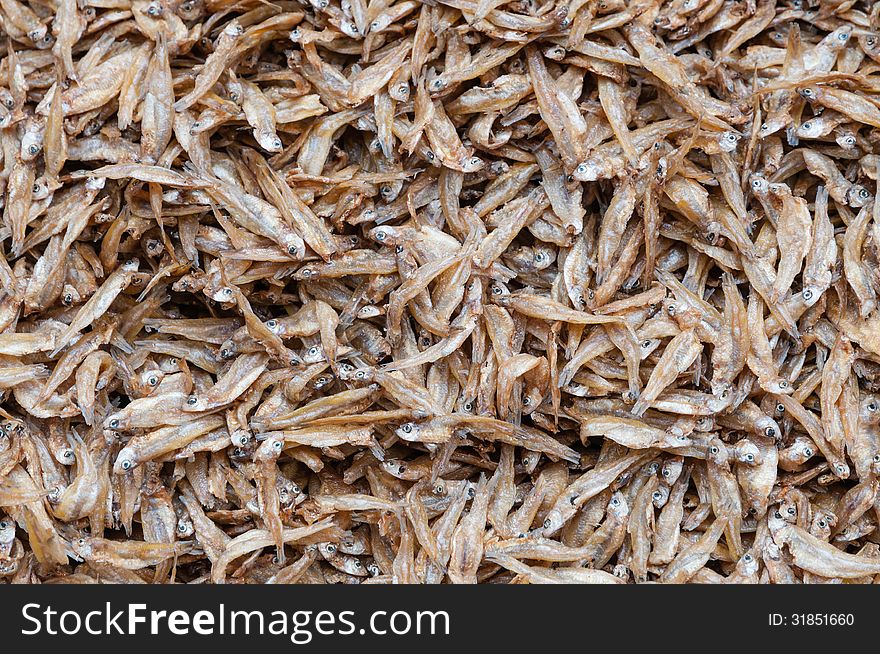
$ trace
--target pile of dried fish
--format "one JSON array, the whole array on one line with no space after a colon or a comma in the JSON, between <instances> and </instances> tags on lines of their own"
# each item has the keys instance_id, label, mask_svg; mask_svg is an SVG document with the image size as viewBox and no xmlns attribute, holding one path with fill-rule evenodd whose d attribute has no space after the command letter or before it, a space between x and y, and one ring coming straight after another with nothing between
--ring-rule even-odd
<instances>
[{"instance_id":1,"label":"pile of dried fish","mask_svg":"<svg viewBox=\"0 0 880 654\"><path fill-rule=\"evenodd\" d=\"M0 0L0 153L3 223L0 233L0 578L7 582L358 583L867 582L880 573L880 423L879 204L880 4L854 0L435 0Z\"/></svg>"}]
</instances>

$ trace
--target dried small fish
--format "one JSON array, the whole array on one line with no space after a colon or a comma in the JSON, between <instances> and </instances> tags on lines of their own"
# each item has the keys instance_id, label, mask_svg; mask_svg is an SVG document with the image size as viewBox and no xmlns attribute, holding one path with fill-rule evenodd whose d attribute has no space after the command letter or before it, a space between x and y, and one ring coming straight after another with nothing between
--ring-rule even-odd
<instances>
[{"instance_id":1,"label":"dried small fish","mask_svg":"<svg viewBox=\"0 0 880 654\"><path fill-rule=\"evenodd\" d=\"M166 583L801 583L880 580L877 553L880 463L880 192L877 8L865 2L690 1L533 3L501 0L264 2L0 0L0 393L0 580Z\"/></svg>"}]
</instances>

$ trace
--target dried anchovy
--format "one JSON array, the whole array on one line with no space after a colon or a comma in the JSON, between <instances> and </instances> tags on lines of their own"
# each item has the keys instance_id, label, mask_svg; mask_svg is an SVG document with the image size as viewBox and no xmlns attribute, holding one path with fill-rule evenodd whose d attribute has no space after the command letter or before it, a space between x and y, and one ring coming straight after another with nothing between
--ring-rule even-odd
<instances>
[{"instance_id":1,"label":"dried anchovy","mask_svg":"<svg viewBox=\"0 0 880 654\"><path fill-rule=\"evenodd\" d=\"M149 0L28 2L0 0L0 393L0 580L16 583L777 583L872 582L880 572L880 398L878 135L880 124L880 3L744 0L597 1L387 0Z\"/></svg>"}]
</instances>

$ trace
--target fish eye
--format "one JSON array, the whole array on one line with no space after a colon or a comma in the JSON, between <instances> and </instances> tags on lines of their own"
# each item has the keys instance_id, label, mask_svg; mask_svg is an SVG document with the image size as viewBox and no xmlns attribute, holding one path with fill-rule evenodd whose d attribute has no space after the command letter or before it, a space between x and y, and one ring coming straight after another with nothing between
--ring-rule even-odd
<instances>
[{"instance_id":1,"label":"fish eye","mask_svg":"<svg viewBox=\"0 0 880 654\"><path fill-rule=\"evenodd\" d=\"M743 561L747 562L745 563L750 563L753 559L752 555L748 554L745 554L743 557Z\"/></svg>"},{"instance_id":2,"label":"fish eye","mask_svg":"<svg viewBox=\"0 0 880 654\"><path fill-rule=\"evenodd\" d=\"M661 474L665 477L669 477L671 475L671 471L667 469L664 469Z\"/></svg>"},{"instance_id":3,"label":"fish eye","mask_svg":"<svg viewBox=\"0 0 880 654\"><path fill-rule=\"evenodd\" d=\"M808 130L811 129L812 126L810 122L806 122L802 124L802 126L803 128Z\"/></svg>"},{"instance_id":4,"label":"fish eye","mask_svg":"<svg viewBox=\"0 0 880 654\"><path fill-rule=\"evenodd\" d=\"M406 472L406 468L407 469L405 465L402 464L398 466L398 474L402 474Z\"/></svg>"},{"instance_id":5,"label":"fish eye","mask_svg":"<svg viewBox=\"0 0 880 654\"><path fill-rule=\"evenodd\" d=\"M670 304L667 310L669 315L671 316L675 316L676 312L676 308L674 304Z\"/></svg>"},{"instance_id":6,"label":"fish eye","mask_svg":"<svg viewBox=\"0 0 880 654\"><path fill-rule=\"evenodd\" d=\"M5 530L8 526L7 522L5 521L0 521L0 530Z\"/></svg>"},{"instance_id":7,"label":"fish eye","mask_svg":"<svg viewBox=\"0 0 880 654\"><path fill-rule=\"evenodd\" d=\"M610 502L610 506L615 507L619 506L620 504L620 500L617 498L612 498Z\"/></svg>"},{"instance_id":8,"label":"fish eye","mask_svg":"<svg viewBox=\"0 0 880 654\"><path fill-rule=\"evenodd\" d=\"M577 166L576 171L580 174L585 174L587 171L587 167L586 163L582 163Z\"/></svg>"},{"instance_id":9,"label":"fish eye","mask_svg":"<svg viewBox=\"0 0 880 654\"><path fill-rule=\"evenodd\" d=\"M813 296L813 291L810 289L804 289L802 293L804 300L809 301Z\"/></svg>"},{"instance_id":10,"label":"fish eye","mask_svg":"<svg viewBox=\"0 0 880 654\"><path fill-rule=\"evenodd\" d=\"M196 404L198 401L197 397L194 395L192 395L187 398L186 403L191 406Z\"/></svg>"},{"instance_id":11,"label":"fish eye","mask_svg":"<svg viewBox=\"0 0 880 654\"><path fill-rule=\"evenodd\" d=\"M37 154L39 151L39 147L35 144L33 144L28 147L28 152L33 155L33 154Z\"/></svg>"},{"instance_id":12,"label":"fish eye","mask_svg":"<svg viewBox=\"0 0 880 654\"><path fill-rule=\"evenodd\" d=\"M383 230L377 230L375 233L375 239L380 242L385 240L387 236L387 233Z\"/></svg>"},{"instance_id":13,"label":"fish eye","mask_svg":"<svg viewBox=\"0 0 880 654\"><path fill-rule=\"evenodd\" d=\"M875 454L873 458L872 459L874 463L880 463L880 454Z\"/></svg>"},{"instance_id":14,"label":"fish eye","mask_svg":"<svg viewBox=\"0 0 880 654\"><path fill-rule=\"evenodd\" d=\"M789 387L789 382L784 380L783 380L778 383L779 387L784 389Z\"/></svg>"},{"instance_id":15,"label":"fish eye","mask_svg":"<svg viewBox=\"0 0 880 654\"><path fill-rule=\"evenodd\" d=\"M752 454L747 454L745 457L746 460L750 462L753 461L754 461L754 455Z\"/></svg>"},{"instance_id":16,"label":"fish eye","mask_svg":"<svg viewBox=\"0 0 880 654\"><path fill-rule=\"evenodd\" d=\"M266 322L266 324L267 328L272 329L276 328L277 326L277 321L274 319L272 319Z\"/></svg>"},{"instance_id":17,"label":"fish eye","mask_svg":"<svg viewBox=\"0 0 880 654\"><path fill-rule=\"evenodd\" d=\"M413 425L410 423L406 423L402 425L401 426L401 431L408 434L412 432L413 430Z\"/></svg>"},{"instance_id":18,"label":"fish eye","mask_svg":"<svg viewBox=\"0 0 880 654\"><path fill-rule=\"evenodd\" d=\"M546 253L544 252L539 252L535 254L534 259L537 262L542 262L546 259L548 258Z\"/></svg>"},{"instance_id":19,"label":"fish eye","mask_svg":"<svg viewBox=\"0 0 880 654\"><path fill-rule=\"evenodd\" d=\"M764 123L763 123L760 128L761 131L768 131L770 128L768 124Z\"/></svg>"},{"instance_id":20,"label":"fish eye","mask_svg":"<svg viewBox=\"0 0 880 654\"><path fill-rule=\"evenodd\" d=\"M824 529L827 525L827 523L824 519L820 519L817 523L819 527Z\"/></svg>"},{"instance_id":21,"label":"fish eye","mask_svg":"<svg viewBox=\"0 0 880 654\"><path fill-rule=\"evenodd\" d=\"M729 391L728 389L724 389L721 394L721 398L724 399L726 399L729 395Z\"/></svg>"},{"instance_id":22,"label":"fish eye","mask_svg":"<svg viewBox=\"0 0 880 654\"><path fill-rule=\"evenodd\" d=\"M841 464L837 464L835 467L835 470L840 473L841 473L845 472L846 468L845 466Z\"/></svg>"},{"instance_id":23,"label":"fish eye","mask_svg":"<svg viewBox=\"0 0 880 654\"><path fill-rule=\"evenodd\" d=\"M501 289L501 287L493 285L491 289L492 294L495 295L499 295L503 294L503 289Z\"/></svg>"},{"instance_id":24,"label":"fish eye","mask_svg":"<svg viewBox=\"0 0 880 654\"><path fill-rule=\"evenodd\" d=\"M328 544L326 548L328 552L332 554L336 552L337 548L334 544L330 543L332 544Z\"/></svg>"},{"instance_id":25,"label":"fish eye","mask_svg":"<svg viewBox=\"0 0 880 654\"><path fill-rule=\"evenodd\" d=\"M793 507L789 507L787 510L788 514L791 515L795 515L796 513L796 509Z\"/></svg>"},{"instance_id":26,"label":"fish eye","mask_svg":"<svg viewBox=\"0 0 880 654\"><path fill-rule=\"evenodd\" d=\"M709 448L710 453L712 454L716 454L719 452L719 448L717 446L713 446Z\"/></svg>"},{"instance_id":27,"label":"fish eye","mask_svg":"<svg viewBox=\"0 0 880 654\"><path fill-rule=\"evenodd\" d=\"M72 294L68 293L64 295L63 300L62 300L65 305L69 305L72 303L73 299Z\"/></svg>"},{"instance_id":28,"label":"fish eye","mask_svg":"<svg viewBox=\"0 0 880 654\"><path fill-rule=\"evenodd\" d=\"M476 496L476 491L474 487L469 487L467 490L467 494L468 498L472 499Z\"/></svg>"},{"instance_id":29,"label":"fish eye","mask_svg":"<svg viewBox=\"0 0 880 654\"><path fill-rule=\"evenodd\" d=\"M650 340L646 340L642 343L642 347L646 349L650 347L651 346L651 342Z\"/></svg>"},{"instance_id":30,"label":"fish eye","mask_svg":"<svg viewBox=\"0 0 880 654\"><path fill-rule=\"evenodd\" d=\"M869 411L873 412L877 411L878 406L877 403L872 401L873 402L868 403L867 407Z\"/></svg>"},{"instance_id":31,"label":"fish eye","mask_svg":"<svg viewBox=\"0 0 880 654\"><path fill-rule=\"evenodd\" d=\"M402 245L398 245L397 247L396 245L395 252L397 254L401 254L404 250L403 246Z\"/></svg>"},{"instance_id":32,"label":"fish eye","mask_svg":"<svg viewBox=\"0 0 880 654\"><path fill-rule=\"evenodd\" d=\"M179 522L178 525L178 531L182 532L183 533L187 531L188 529L187 525L183 522Z\"/></svg>"},{"instance_id":33,"label":"fish eye","mask_svg":"<svg viewBox=\"0 0 880 654\"><path fill-rule=\"evenodd\" d=\"M846 32L845 32L838 34L838 39L842 41L844 41L848 40L849 36Z\"/></svg>"},{"instance_id":34,"label":"fish eye","mask_svg":"<svg viewBox=\"0 0 880 654\"><path fill-rule=\"evenodd\" d=\"M658 501L662 499L662 493L658 490L653 493L652 496L653 499Z\"/></svg>"},{"instance_id":35,"label":"fish eye","mask_svg":"<svg viewBox=\"0 0 880 654\"><path fill-rule=\"evenodd\" d=\"M133 464L130 460L126 459L121 462L121 468L126 471L131 469Z\"/></svg>"},{"instance_id":36,"label":"fish eye","mask_svg":"<svg viewBox=\"0 0 880 654\"><path fill-rule=\"evenodd\" d=\"M366 375L366 372L362 370L358 370L354 375L356 379L365 379Z\"/></svg>"},{"instance_id":37,"label":"fish eye","mask_svg":"<svg viewBox=\"0 0 880 654\"><path fill-rule=\"evenodd\" d=\"M152 376L148 378L148 384L151 386L156 386L158 383L158 379L156 376Z\"/></svg>"},{"instance_id":38,"label":"fish eye","mask_svg":"<svg viewBox=\"0 0 880 654\"><path fill-rule=\"evenodd\" d=\"M869 196L869 192L864 188L859 190L859 197L863 198L867 198Z\"/></svg>"},{"instance_id":39,"label":"fish eye","mask_svg":"<svg viewBox=\"0 0 880 654\"><path fill-rule=\"evenodd\" d=\"M109 427L112 429L116 429L118 428L120 423L118 419L114 419L109 422Z\"/></svg>"},{"instance_id":40,"label":"fish eye","mask_svg":"<svg viewBox=\"0 0 880 654\"><path fill-rule=\"evenodd\" d=\"M277 450L281 450L283 447L283 442L279 440L275 440L277 441L274 441L272 447Z\"/></svg>"},{"instance_id":41,"label":"fish eye","mask_svg":"<svg viewBox=\"0 0 880 654\"><path fill-rule=\"evenodd\" d=\"M297 254L298 250L297 246L293 245L289 245L291 246L288 246L287 251L289 255L294 256Z\"/></svg>"},{"instance_id":42,"label":"fish eye","mask_svg":"<svg viewBox=\"0 0 880 654\"><path fill-rule=\"evenodd\" d=\"M227 287L227 288L222 289L221 293L225 296L231 296L233 293L232 289Z\"/></svg>"},{"instance_id":43,"label":"fish eye","mask_svg":"<svg viewBox=\"0 0 880 654\"><path fill-rule=\"evenodd\" d=\"M241 434L238 438L238 444L241 446L245 446L248 442L250 437L246 434Z\"/></svg>"},{"instance_id":44,"label":"fish eye","mask_svg":"<svg viewBox=\"0 0 880 654\"><path fill-rule=\"evenodd\" d=\"M775 436L775 431L774 427L770 426L768 426L765 430L765 432L764 432L766 436L771 437Z\"/></svg>"},{"instance_id":45,"label":"fish eye","mask_svg":"<svg viewBox=\"0 0 880 654\"><path fill-rule=\"evenodd\" d=\"M471 157L468 162L472 165L478 165L483 162L482 161L479 157Z\"/></svg>"},{"instance_id":46,"label":"fish eye","mask_svg":"<svg viewBox=\"0 0 880 654\"><path fill-rule=\"evenodd\" d=\"M473 406L472 402L468 401L469 402L464 403L463 408L467 411L471 411L473 407Z\"/></svg>"},{"instance_id":47,"label":"fish eye","mask_svg":"<svg viewBox=\"0 0 880 654\"><path fill-rule=\"evenodd\" d=\"M804 451L804 455L808 457L812 457L813 453L812 449L810 448L806 448Z\"/></svg>"},{"instance_id":48,"label":"fish eye","mask_svg":"<svg viewBox=\"0 0 880 654\"><path fill-rule=\"evenodd\" d=\"M543 528L546 529L550 529L552 525L552 521L548 518L543 522Z\"/></svg>"},{"instance_id":49,"label":"fish eye","mask_svg":"<svg viewBox=\"0 0 880 654\"><path fill-rule=\"evenodd\" d=\"M316 346L312 346L308 351L308 355L311 356L316 356L318 355L320 351L318 347Z\"/></svg>"},{"instance_id":50,"label":"fish eye","mask_svg":"<svg viewBox=\"0 0 880 654\"><path fill-rule=\"evenodd\" d=\"M780 403L779 402L776 406L776 412L779 413L783 413L785 409L784 405Z\"/></svg>"}]
</instances>

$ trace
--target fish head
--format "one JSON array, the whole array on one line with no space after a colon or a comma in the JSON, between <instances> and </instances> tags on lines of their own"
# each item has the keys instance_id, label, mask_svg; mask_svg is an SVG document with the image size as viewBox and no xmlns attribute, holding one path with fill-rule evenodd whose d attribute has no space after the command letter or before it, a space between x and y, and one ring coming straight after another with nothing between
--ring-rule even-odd
<instances>
[{"instance_id":1,"label":"fish head","mask_svg":"<svg viewBox=\"0 0 880 654\"><path fill-rule=\"evenodd\" d=\"M621 520L625 519L629 514L630 508L624 494L620 491L616 491L610 498L607 508L607 513Z\"/></svg>"},{"instance_id":2,"label":"fish head","mask_svg":"<svg viewBox=\"0 0 880 654\"><path fill-rule=\"evenodd\" d=\"M741 136L735 132L728 130L721 133L718 138L718 141L720 149L725 152L734 152L737 148L739 142L741 138Z\"/></svg>"},{"instance_id":3,"label":"fish head","mask_svg":"<svg viewBox=\"0 0 880 654\"><path fill-rule=\"evenodd\" d=\"M711 438L708 443L706 453L707 459L717 466L725 466L729 464L730 454L724 443L719 438Z\"/></svg>"},{"instance_id":4,"label":"fish head","mask_svg":"<svg viewBox=\"0 0 880 654\"><path fill-rule=\"evenodd\" d=\"M594 181L604 177L607 173L606 167L590 159L577 165L572 175L575 180L583 182Z\"/></svg>"},{"instance_id":5,"label":"fish head","mask_svg":"<svg viewBox=\"0 0 880 654\"><path fill-rule=\"evenodd\" d=\"M313 345L304 351L301 356L302 361L307 364L313 364L322 362L328 360L322 348L317 345Z\"/></svg>"},{"instance_id":6,"label":"fish head","mask_svg":"<svg viewBox=\"0 0 880 654\"><path fill-rule=\"evenodd\" d=\"M755 466L759 465L763 462L763 458L757 445L747 439L742 439L736 443L733 449L734 458L738 463L749 466Z\"/></svg>"},{"instance_id":7,"label":"fish head","mask_svg":"<svg viewBox=\"0 0 880 654\"><path fill-rule=\"evenodd\" d=\"M186 399L183 406L181 407L184 412L199 412L208 410L210 408L209 403L205 398L195 394L191 394Z\"/></svg>"},{"instance_id":8,"label":"fish head","mask_svg":"<svg viewBox=\"0 0 880 654\"><path fill-rule=\"evenodd\" d=\"M652 494L652 502L653 506L659 509L663 508L669 499L670 489L666 484L660 484L656 490Z\"/></svg>"},{"instance_id":9,"label":"fish head","mask_svg":"<svg viewBox=\"0 0 880 654\"><path fill-rule=\"evenodd\" d=\"M104 429L116 432L126 429L127 425L126 414L123 412L117 412L106 417L102 425Z\"/></svg>"},{"instance_id":10,"label":"fish head","mask_svg":"<svg viewBox=\"0 0 880 654\"><path fill-rule=\"evenodd\" d=\"M176 525L175 534L178 539L185 539L194 535L195 531L193 523L188 514L179 516Z\"/></svg>"},{"instance_id":11,"label":"fish head","mask_svg":"<svg viewBox=\"0 0 880 654\"><path fill-rule=\"evenodd\" d=\"M844 131L835 136L835 140L840 147L848 151L856 151L857 141L856 137L852 132Z\"/></svg>"},{"instance_id":12,"label":"fish head","mask_svg":"<svg viewBox=\"0 0 880 654\"><path fill-rule=\"evenodd\" d=\"M761 435L778 440L782 437L782 432L777 422L768 416L763 416L757 420L755 426L756 432Z\"/></svg>"},{"instance_id":13,"label":"fish head","mask_svg":"<svg viewBox=\"0 0 880 654\"><path fill-rule=\"evenodd\" d=\"M812 103L817 100L818 94L815 87L809 86L803 87L797 87L796 92L807 101Z\"/></svg>"},{"instance_id":14,"label":"fish head","mask_svg":"<svg viewBox=\"0 0 880 654\"><path fill-rule=\"evenodd\" d=\"M0 546L8 546L13 542L16 532L16 523L12 518L6 515L0 515Z\"/></svg>"},{"instance_id":15,"label":"fish head","mask_svg":"<svg viewBox=\"0 0 880 654\"><path fill-rule=\"evenodd\" d=\"M412 442L419 440L419 435L422 428L418 423L412 422L407 422L400 425L395 431L396 435L403 440Z\"/></svg>"},{"instance_id":16,"label":"fish head","mask_svg":"<svg viewBox=\"0 0 880 654\"><path fill-rule=\"evenodd\" d=\"M759 567L758 560L754 553L750 550L745 552L736 565L737 572L743 575L750 576L757 575Z\"/></svg>"},{"instance_id":17,"label":"fish head","mask_svg":"<svg viewBox=\"0 0 880 654\"><path fill-rule=\"evenodd\" d=\"M684 458L681 456L674 456L666 459L662 464L660 472L663 481L670 486L676 482L681 475L684 465Z\"/></svg>"},{"instance_id":18,"label":"fish head","mask_svg":"<svg viewBox=\"0 0 880 654\"><path fill-rule=\"evenodd\" d=\"M843 49L848 43L853 31L853 27L850 25L842 25L829 34L826 38L832 50L839 51Z\"/></svg>"},{"instance_id":19,"label":"fish head","mask_svg":"<svg viewBox=\"0 0 880 654\"><path fill-rule=\"evenodd\" d=\"M277 459L280 455L284 448L284 439L280 437L270 437L261 442L256 451L255 455L255 459L259 461L272 461Z\"/></svg>"},{"instance_id":20,"label":"fish head","mask_svg":"<svg viewBox=\"0 0 880 654\"><path fill-rule=\"evenodd\" d=\"M407 466L404 461L397 459L388 459L380 463L380 467L386 472L391 475L399 478L407 472Z\"/></svg>"},{"instance_id":21,"label":"fish head","mask_svg":"<svg viewBox=\"0 0 880 654\"><path fill-rule=\"evenodd\" d=\"M804 122L795 130L795 134L800 138L805 139L813 139L818 138L821 136L823 129L822 122L818 120L810 121L809 120Z\"/></svg>"},{"instance_id":22,"label":"fish head","mask_svg":"<svg viewBox=\"0 0 880 654\"><path fill-rule=\"evenodd\" d=\"M118 454L113 466L113 470L114 474L120 475L128 472L137 466L137 460L133 448L126 446Z\"/></svg>"},{"instance_id":23,"label":"fish head","mask_svg":"<svg viewBox=\"0 0 880 654\"><path fill-rule=\"evenodd\" d=\"M283 143L276 133L265 129L254 129L254 138L263 149L271 153L277 153L283 151Z\"/></svg>"},{"instance_id":24,"label":"fish head","mask_svg":"<svg viewBox=\"0 0 880 654\"><path fill-rule=\"evenodd\" d=\"M809 531L812 535L826 542L830 539L833 527L836 523L836 517L832 514L821 511L817 511L813 516L810 524Z\"/></svg>"},{"instance_id":25,"label":"fish head","mask_svg":"<svg viewBox=\"0 0 880 654\"><path fill-rule=\"evenodd\" d=\"M872 197L870 192L866 188L859 184L854 184L846 191L846 199L849 206L856 208L860 208L868 204Z\"/></svg>"},{"instance_id":26,"label":"fish head","mask_svg":"<svg viewBox=\"0 0 880 654\"><path fill-rule=\"evenodd\" d=\"M43 138L42 133L35 131L25 131L21 139L20 154L21 161L31 161L35 159L43 149Z\"/></svg>"},{"instance_id":27,"label":"fish head","mask_svg":"<svg viewBox=\"0 0 880 654\"><path fill-rule=\"evenodd\" d=\"M806 307L808 308L814 306L819 300L822 294L822 289L815 285L807 285L802 289L801 296Z\"/></svg>"},{"instance_id":28,"label":"fish head","mask_svg":"<svg viewBox=\"0 0 880 654\"><path fill-rule=\"evenodd\" d=\"M485 166L485 162L480 157L474 156L470 156L461 162L461 167L463 172L468 173L479 171Z\"/></svg>"},{"instance_id":29,"label":"fish head","mask_svg":"<svg viewBox=\"0 0 880 654\"><path fill-rule=\"evenodd\" d=\"M92 557L94 549L90 538L80 536L80 537L72 539L69 544L74 555L80 560L87 560Z\"/></svg>"},{"instance_id":30,"label":"fish head","mask_svg":"<svg viewBox=\"0 0 880 654\"><path fill-rule=\"evenodd\" d=\"M792 445L790 449L794 459L797 463L802 464L814 456L816 452L816 448L812 441L803 437L799 437Z\"/></svg>"},{"instance_id":31,"label":"fish head","mask_svg":"<svg viewBox=\"0 0 880 654\"><path fill-rule=\"evenodd\" d=\"M233 20L226 25L222 31L222 34L227 36L236 38L241 36L244 32L244 29L241 24L237 21Z\"/></svg>"}]
</instances>

